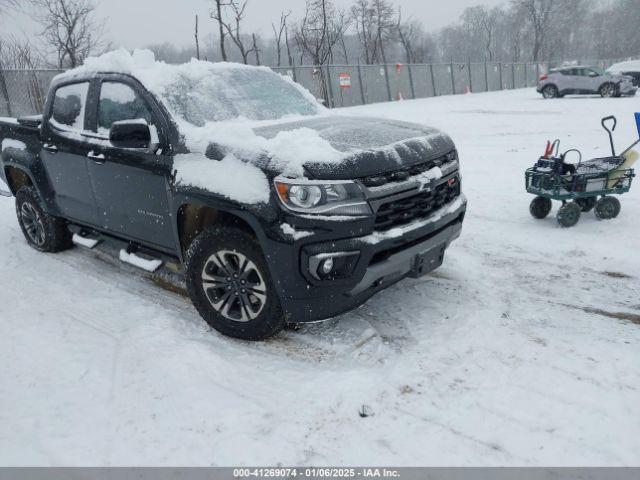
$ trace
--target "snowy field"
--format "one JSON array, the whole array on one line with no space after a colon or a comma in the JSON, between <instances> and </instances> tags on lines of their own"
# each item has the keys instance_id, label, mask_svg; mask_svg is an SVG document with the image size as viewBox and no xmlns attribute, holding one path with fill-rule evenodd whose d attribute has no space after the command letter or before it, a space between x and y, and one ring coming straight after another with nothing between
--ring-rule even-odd
<instances>
[{"instance_id":1,"label":"snowy field","mask_svg":"<svg viewBox=\"0 0 640 480\"><path fill-rule=\"evenodd\" d=\"M590 212L572 229L559 229L554 214L539 222L530 217L522 172L542 153L545 140L561 136L563 148L579 147L586 156L607 154L608 141L598 122L607 114L618 115L617 144L626 146L636 137L632 113L640 110L640 99L568 98L545 102L532 89L409 101L341 110L339 114L379 116L426 123L450 133L459 147L469 208L462 236L448 251L443 268L421 279L404 281L371 299L363 308L342 318L283 334L265 343L247 343L229 339L207 329L187 299L159 288L132 268L106 261L81 248L55 255L43 255L28 248L16 223L12 199L0 199L0 465L207 465L267 464L304 465L640 465L640 185L623 197L620 218L600 223ZM357 412L366 404L373 415L362 419Z\"/></svg>"}]
</instances>

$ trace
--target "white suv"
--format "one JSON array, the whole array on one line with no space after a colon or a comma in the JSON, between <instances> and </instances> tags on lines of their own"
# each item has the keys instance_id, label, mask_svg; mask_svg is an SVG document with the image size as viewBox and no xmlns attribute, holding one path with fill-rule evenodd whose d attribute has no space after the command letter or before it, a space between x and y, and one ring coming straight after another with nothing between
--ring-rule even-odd
<instances>
[{"instance_id":1,"label":"white suv","mask_svg":"<svg viewBox=\"0 0 640 480\"><path fill-rule=\"evenodd\" d=\"M605 97L634 96L638 87L634 86L631 77L623 75L608 73L595 67L574 66L565 68L553 69L547 74L541 76L538 83L537 91L542 94L544 98L556 98L571 94L598 94Z\"/></svg>"}]
</instances>

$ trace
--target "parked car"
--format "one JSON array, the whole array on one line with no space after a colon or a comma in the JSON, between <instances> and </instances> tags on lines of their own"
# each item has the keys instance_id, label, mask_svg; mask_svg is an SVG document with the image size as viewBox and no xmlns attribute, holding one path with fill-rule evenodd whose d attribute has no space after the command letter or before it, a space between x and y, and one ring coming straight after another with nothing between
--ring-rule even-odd
<instances>
[{"instance_id":1,"label":"parked car","mask_svg":"<svg viewBox=\"0 0 640 480\"><path fill-rule=\"evenodd\" d=\"M595 67L574 66L565 68L553 69L547 74L540 76L537 89L546 99L557 98L572 94L598 94L604 97L634 96L638 87L633 85L632 78L624 75L608 73Z\"/></svg>"},{"instance_id":2,"label":"parked car","mask_svg":"<svg viewBox=\"0 0 640 480\"><path fill-rule=\"evenodd\" d=\"M631 61L621 62L613 65L607 69L607 73L614 75L622 75L627 76L632 78L633 85L640 88L640 60L635 60Z\"/></svg>"},{"instance_id":3,"label":"parked car","mask_svg":"<svg viewBox=\"0 0 640 480\"><path fill-rule=\"evenodd\" d=\"M288 324L331 318L362 305L369 297L406 277L423 275L441 265L446 247L460 235L467 202L461 191L458 154L449 136L422 125L372 118L353 118L331 114L297 83L266 68L195 61L179 66L157 63L146 53L115 52L54 78L41 116L0 120L0 175L15 196L18 221L28 244L41 252L58 252L77 244L89 247L114 247L121 260L150 271L168 267L183 274L191 301L205 321L224 334L245 339L265 339Z\"/></svg>"}]
</instances>

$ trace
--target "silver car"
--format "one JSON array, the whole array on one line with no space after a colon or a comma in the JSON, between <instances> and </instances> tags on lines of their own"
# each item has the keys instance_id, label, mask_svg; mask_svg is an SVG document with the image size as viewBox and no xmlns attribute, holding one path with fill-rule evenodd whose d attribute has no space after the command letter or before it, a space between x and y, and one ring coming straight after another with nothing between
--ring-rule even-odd
<instances>
[{"instance_id":1,"label":"silver car","mask_svg":"<svg viewBox=\"0 0 640 480\"><path fill-rule=\"evenodd\" d=\"M632 77L619 74L608 73L596 67L573 66L564 68L554 69L547 74L541 76L538 83L537 91L542 94L544 98L556 98L571 94L598 94L605 97L634 96L638 88L634 86Z\"/></svg>"}]
</instances>

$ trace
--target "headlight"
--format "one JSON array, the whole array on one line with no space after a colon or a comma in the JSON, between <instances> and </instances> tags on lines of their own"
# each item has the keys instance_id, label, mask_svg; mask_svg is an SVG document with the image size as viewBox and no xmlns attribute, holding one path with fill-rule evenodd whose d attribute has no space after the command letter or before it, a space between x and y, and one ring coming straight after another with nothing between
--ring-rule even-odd
<instances>
[{"instance_id":1,"label":"headlight","mask_svg":"<svg viewBox=\"0 0 640 480\"><path fill-rule=\"evenodd\" d=\"M357 183L350 181L320 181L293 179L278 177L274 182L279 199L287 209L301 213L354 216L370 215L372 213L361 188Z\"/></svg>"}]
</instances>

